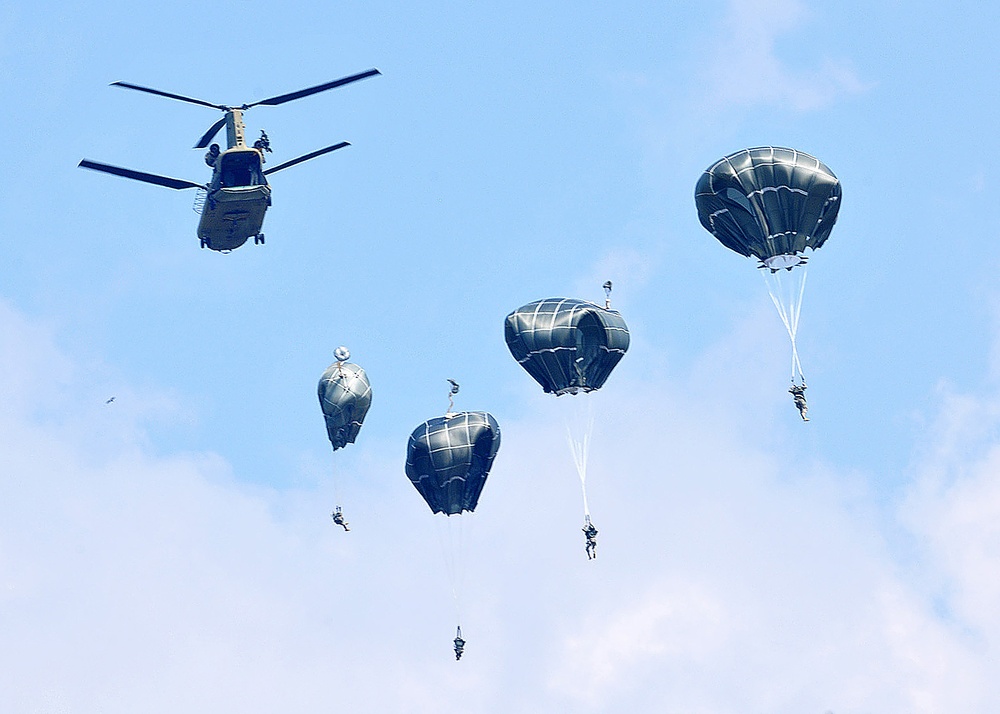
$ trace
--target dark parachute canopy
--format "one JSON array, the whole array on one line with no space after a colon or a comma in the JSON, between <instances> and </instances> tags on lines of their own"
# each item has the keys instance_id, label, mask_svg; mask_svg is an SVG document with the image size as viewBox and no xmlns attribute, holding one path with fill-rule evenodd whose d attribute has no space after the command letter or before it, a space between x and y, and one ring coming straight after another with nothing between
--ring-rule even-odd
<instances>
[{"instance_id":1,"label":"dark parachute canopy","mask_svg":"<svg viewBox=\"0 0 1000 714\"><path fill-rule=\"evenodd\" d=\"M811 155L790 148L758 147L741 150L721 159L704 172L697 184L695 199L701 224L725 246L745 256L755 256L765 262L776 256L800 254L806 247L817 249L827 240L836 220L841 198L841 183L827 166Z\"/></svg>"},{"instance_id":2,"label":"dark parachute canopy","mask_svg":"<svg viewBox=\"0 0 1000 714\"><path fill-rule=\"evenodd\" d=\"M343 360L339 359L325 370L318 384L318 396L325 419L329 439L335 451L355 441L371 403L372 391L368 378L364 370L356 364L346 362L350 355L343 347L337 352L337 356L346 355Z\"/></svg>"},{"instance_id":3,"label":"dark parachute canopy","mask_svg":"<svg viewBox=\"0 0 1000 714\"><path fill-rule=\"evenodd\" d=\"M481 492L500 445L500 430L497 421L488 412L458 412L431 419L415 429L410 437L407 450L406 474L434 513L453 515L475 510Z\"/></svg>"},{"instance_id":4,"label":"dark parachute canopy","mask_svg":"<svg viewBox=\"0 0 1000 714\"><path fill-rule=\"evenodd\" d=\"M599 389L627 350L630 340L627 326L619 313L590 302L567 298L549 298L527 304L507 315L505 325L505 338L510 352L518 362L543 388L545 392L558 395Z\"/></svg>"}]
</instances>

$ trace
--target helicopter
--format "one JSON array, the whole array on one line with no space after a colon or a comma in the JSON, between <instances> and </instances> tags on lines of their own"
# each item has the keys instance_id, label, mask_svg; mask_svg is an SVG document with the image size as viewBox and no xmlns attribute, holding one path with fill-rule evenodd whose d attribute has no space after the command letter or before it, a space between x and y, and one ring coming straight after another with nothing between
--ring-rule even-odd
<instances>
[{"instance_id":1,"label":"helicopter","mask_svg":"<svg viewBox=\"0 0 1000 714\"><path fill-rule=\"evenodd\" d=\"M267 169L263 168L265 152L271 152L270 141L265 131L251 147L246 144L243 113L254 106L275 106L381 74L377 68L368 70L305 89L238 106L223 105L125 82L117 81L111 85L221 110L225 115L210 127L195 145L195 149L209 148L204 160L213 170L211 180L206 184L148 173L83 159L78 166L177 190L196 188L195 211L201 215L197 232L202 247L221 252L229 252L241 246L252 236L256 244L264 244L264 235L261 230L266 210L271 204L271 189L266 177L279 171L350 145L345 141L311 152ZM224 125L226 127L227 147L224 151L215 143L209 144Z\"/></svg>"}]
</instances>

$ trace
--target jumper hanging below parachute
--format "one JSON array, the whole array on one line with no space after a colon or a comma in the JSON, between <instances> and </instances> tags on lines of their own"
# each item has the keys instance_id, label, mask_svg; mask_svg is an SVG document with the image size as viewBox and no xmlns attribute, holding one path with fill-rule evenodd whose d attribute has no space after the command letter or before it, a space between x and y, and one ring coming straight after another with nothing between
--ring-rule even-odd
<instances>
[{"instance_id":1,"label":"jumper hanging below parachute","mask_svg":"<svg viewBox=\"0 0 1000 714\"><path fill-rule=\"evenodd\" d=\"M457 628L456 636L453 641L453 648L455 653L456 661L461 659L466 642L462 637L461 628L459 625Z\"/></svg>"}]
</instances>

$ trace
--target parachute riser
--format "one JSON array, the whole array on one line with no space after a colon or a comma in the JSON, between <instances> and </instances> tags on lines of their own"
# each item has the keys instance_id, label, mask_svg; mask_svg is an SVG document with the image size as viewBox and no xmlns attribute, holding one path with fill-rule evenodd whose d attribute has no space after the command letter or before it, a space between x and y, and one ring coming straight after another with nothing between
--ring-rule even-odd
<instances>
[{"instance_id":1,"label":"parachute riser","mask_svg":"<svg viewBox=\"0 0 1000 714\"><path fill-rule=\"evenodd\" d=\"M339 511L342 505L341 498L341 490L340 479L337 467L336 466L336 458L334 458L331 469L331 480L333 487L333 492L336 510Z\"/></svg>"}]
</instances>

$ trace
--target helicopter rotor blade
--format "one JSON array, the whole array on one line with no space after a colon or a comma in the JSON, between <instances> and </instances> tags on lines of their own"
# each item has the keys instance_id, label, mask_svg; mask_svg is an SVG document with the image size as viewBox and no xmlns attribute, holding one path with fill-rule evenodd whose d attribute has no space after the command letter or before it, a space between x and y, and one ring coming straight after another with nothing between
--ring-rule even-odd
<instances>
[{"instance_id":1,"label":"helicopter rotor blade","mask_svg":"<svg viewBox=\"0 0 1000 714\"><path fill-rule=\"evenodd\" d=\"M283 163L264 171L263 175L269 175L276 172L330 152L349 146L349 142L344 141L337 144L320 149Z\"/></svg>"},{"instance_id":2,"label":"helicopter rotor blade","mask_svg":"<svg viewBox=\"0 0 1000 714\"><path fill-rule=\"evenodd\" d=\"M258 101L250 104L244 105L244 109L259 105L274 106L330 89L341 86L376 75L382 74L378 69L373 68L363 72L338 79L330 82L294 92Z\"/></svg>"},{"instance_id":3,"label":"helicopter rotor blade","mask_svg":"<svg viewBox=\"0 0 1000 714\"><path fill-rule=\"evenodd\" d=\"M116 86L135 90L178 100L211 108L219 109L225 111L229 109L228 106L210 103L203 100L188 97L155 89L120 81L112 82L110 86Z\"/></svg>"},{"instance_id":4,"label":"helicopter rotor blade","mask_svg":"<svg viewBox=\"0 0 1000 714\"><path fill-rule=\"evenodd\" d=\"M206 148L217 133L226 123L227 117L223 116L222 118L212 125L200 139L194 147L196 149Z\"/></svg>"},{"instance_id":5,"label":"helicopter rotor blade","mask_svg":"<svg viewBox=\"0 0 1000 714\"><path fill-rule=\"evenodd\" d=\"M148 183L174 189L202 188L207 189L205 185L181 179L166 177L100 163L82 159L78 166Z\"/></svg>"}]
</instances>

